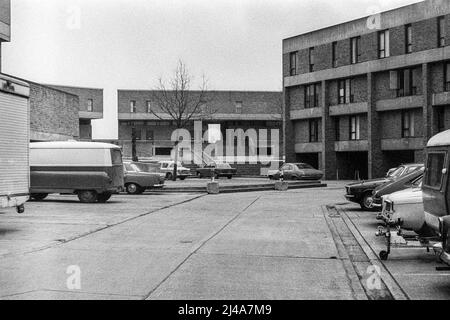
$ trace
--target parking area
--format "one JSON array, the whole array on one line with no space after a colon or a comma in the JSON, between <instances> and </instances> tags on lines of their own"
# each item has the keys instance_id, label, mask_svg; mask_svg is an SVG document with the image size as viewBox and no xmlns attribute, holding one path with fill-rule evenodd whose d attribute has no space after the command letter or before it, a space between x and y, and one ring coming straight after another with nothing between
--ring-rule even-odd
<instances>
[{"instance_id":1,"label":"parking area","mask_svg":"<svg viewBox=\"0 0 450 320\"><path fill-rule=\"evenodd\" d=\"M0 298L7 299L276 299L450 299L450 273L435 271L437 264L432 253L427 253L424 248L392 253L392 258L382 263L375 255L383 245L383 239L374 237L377 225L373 212L361 212L357 206L344 201L342 182L328 182L327 188L289 190L285 192L270 191L215 195L179 193L147 193L139 196L115 195L107 204L81 204L75 196L52 196L41 202L28 202L23 216L11 210L0 213ZM369 271L372 265L381 265L381 285L372 288L368 282L374 274ZM75 288L68 285L73 266L80 269L80 286Z\"/></svg>"}]
</instances>

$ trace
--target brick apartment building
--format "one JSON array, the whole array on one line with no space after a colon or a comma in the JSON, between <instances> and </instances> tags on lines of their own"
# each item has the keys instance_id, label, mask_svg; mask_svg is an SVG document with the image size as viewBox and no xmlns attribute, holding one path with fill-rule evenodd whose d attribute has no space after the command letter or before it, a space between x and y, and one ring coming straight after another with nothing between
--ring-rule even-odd
<instances>
[{"instance_id":1,"label":"brick apartment building","mask_svg":"<svg viewBox=\"0 0 450 320\"><path fill-rule=\"evenodd\" d=\"M77 96L79 100L79 109L78 113L79 125L79 140L87 141L92 140L92 128L91 121L97 119L103 119L103 89L78 87L55 85L48 85L49 87L72 94Z\"/></svg>"},{"instance_id":2,"label":"brick apartment building","mask_svg":"<svg viewBox=\"0 0 450 320\"><path fill-rule=\"evenodd\" d=\"M151 108L157 108L154 98L155 91L137 90L118 90L118 120L119 124L118 143L123 149L124 157L131 157L132 130L136 135L136 149L138 158L151 158L160 159L169 158L174 144L170 139L175 127L173 120L166 114L162 116L164 120L160 120L151 112ZM281 142L282 134L282 97L281 92L217 91L208 91L205 96L205 107L214 111L202 120L202 132L214 126L219 129L226 141L226 129L235 129L239 128L245 130L250 129L278 129ZM250 174L259 174L260 166L243 166L240 171ZM265 152L270 156L273 149L273 143L269 133ZM193 125L188 128L193 138ZM279 146L280 154L284 147Z\"/></svg>"},{"instance_id":3,"label":"brick apartment building","mask_svg":"<svg viewBox=\"0 0 450 320\"><path fill-rule=\"evenodd\" d=\"M419 3L384 12L377 16L363 18L300 35L283 40L283 86L285 105L285 152L287 161L305 161L321 168L329 179L350 179L383 176L388 169L401 163L423 161L423 149L428 139L435 134L450 127L450 1L440 0L429 0Z\"/></svg>"}]
</instances>

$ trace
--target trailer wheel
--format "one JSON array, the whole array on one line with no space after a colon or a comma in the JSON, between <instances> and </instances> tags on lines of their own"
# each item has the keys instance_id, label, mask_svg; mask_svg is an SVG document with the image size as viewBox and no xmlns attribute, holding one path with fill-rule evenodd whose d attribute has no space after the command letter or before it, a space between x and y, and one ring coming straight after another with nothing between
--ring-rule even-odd
<instances>
[{"instance_id":1,"label":"trailer wheel","mask_svg":"<svg viewBox=\"0 0 450 320\"><path fill-rule=\"evenodd\" d=\"M25 209L24 205L19 205L21 206L17 206L16 209L17 213L22 214L20 213L24 213Z\"/></svg>"},{"instance_id":2,"label":"trailer wheel","mask_svg":"<svg viewBox=\"0 0 450 320\"><path fill-rule=\"evenodd\" d=\"M84 190L78 192L78 197L81 203L94 203L97 201L98 197L98 195L96 191Z\"/></svg>"},{"instance_id":3,"label":"trailer wheel","mask_svg":"<svg viewBox=\"0 0 450 320\"><path fill-rule=\"evenodd\" d=\"M101 203L105 203L111 198L112 194L108 192L104 192L106 193L99 194L97 198L98 198L98 202Z\"/></svg>"},{"instance_id":4,"label":"trailer wheel","mask_svg":"<svg viewBox=\"0 0 450 320\"><path fill-rule=\"evenodd\" d=\"M45 199L48 195L49 194L44 193L41 193L37 194L31 194L30 196L33 200L37 201L41 201Z\"/></svg>"}]
</instances>

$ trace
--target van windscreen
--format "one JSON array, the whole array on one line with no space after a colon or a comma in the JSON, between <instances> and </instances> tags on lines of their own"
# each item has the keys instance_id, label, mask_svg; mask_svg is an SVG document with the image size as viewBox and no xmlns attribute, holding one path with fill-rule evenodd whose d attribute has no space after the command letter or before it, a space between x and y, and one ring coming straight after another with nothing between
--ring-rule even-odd
<instances>
[{"instance_id":1,"label":"van windscreen","mask_svg":"<svg viewBox=\"0 0 450 320\"><path fill-rule=\"evenodd\" d=\"M442 181L443 175L442 171L444 167L445 163L445 159L446 153L442 152L437 153L429 153L427 161L427 169L425 181L425 185L426 185L432 188L439 189L441 188Z\"/></svg>"},{"instance_id":2,"label":"van windscreen","mask_svg":"<svg viewBox=\"0 0 450 320\"><path fill-rule=\"evenodd\" d=\"M116 149L111 149L111 155L112 165L122 165L122 155L120 150Z\"/></svg>"}]
</instances>

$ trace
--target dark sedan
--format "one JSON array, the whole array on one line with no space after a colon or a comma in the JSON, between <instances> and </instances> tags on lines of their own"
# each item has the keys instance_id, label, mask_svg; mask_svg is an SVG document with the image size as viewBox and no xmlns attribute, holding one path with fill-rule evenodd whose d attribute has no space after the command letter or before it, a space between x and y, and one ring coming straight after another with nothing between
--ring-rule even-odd
<instances>
[{"instance_id":1,"label":"dark sedan","mask_svg":"<svg viewBox=\"0 0 450 320\"><path fill-rule=\"evenodd\" d=\"M278 180L283 175L283 179L290 180L320 180L323 176L323 172L314 168L310 165L305 163L286 163L280 168L278 172L273 175L273 179Z\"/></svg>"},{"instance_id":2,"label":"dark sedan","mask_svg":"<svg viewBox=\"0 0 450 320\"><path fill-rule=\"evenodd\" d=\"M371 210L373 202L372 195L373 191L378 187L387 183L395 180L410 173L423 168L423 164L406 164L398 167L394 170L390 170L389 174L385 177L376 179L365 180L353 183L346 186L346 193L345 198L350 201L360 204L361 208L364 210Z\"/></svg>"},{"instance_id":3,"label":"dark sedan","mask_svg":"<svg viewBox=\"0 0 450 320\"><path fill-rule=\"evenodd\" d=\"M226 177L231 180L233 176L237 174L237 170L236 168L232 168L228 163L212 163L207 165L202 168L197 168L196 173L197 177L201 178L214 176L216 178L222 177Z\"/></svg>"},{"instance_id":4,"label":"dark sedan","mask_svg":"<svg viewBox=\"0 0 450 320\"><path fill-rule=\"evenodd\" d=\"M125 188L128 194L142 194L146 189L157 188L162 188L164 185L165 178L163 173L151 172L151 167L141 163L124 162L124 182Z\"/></svg>"}]
</instances>

